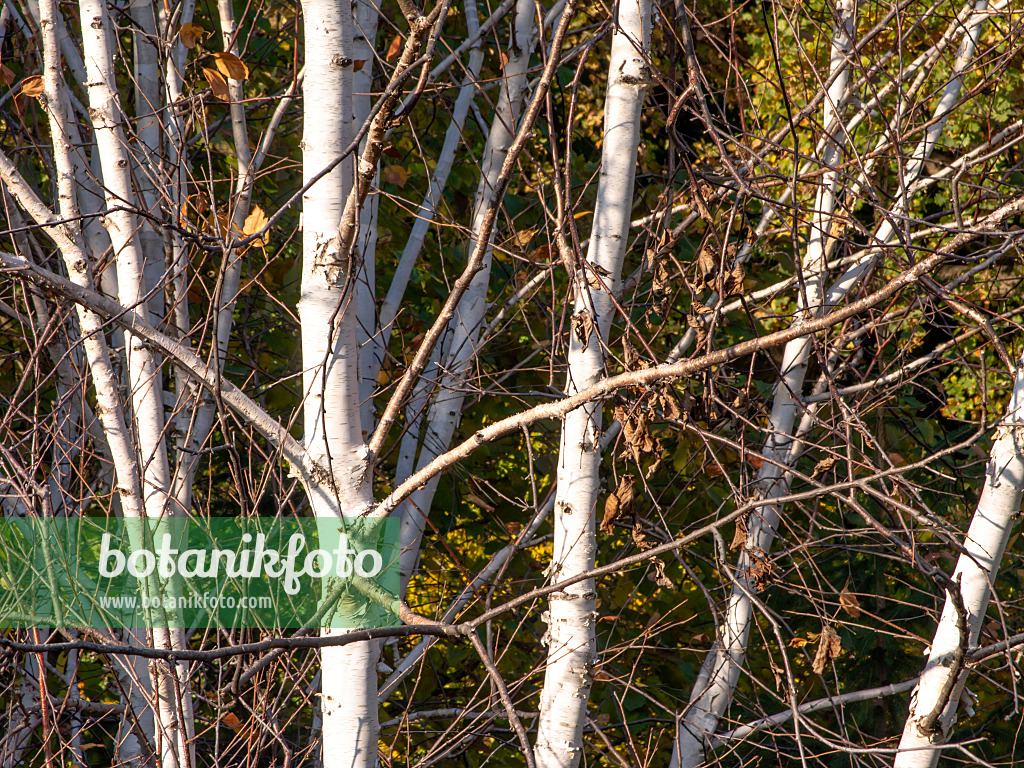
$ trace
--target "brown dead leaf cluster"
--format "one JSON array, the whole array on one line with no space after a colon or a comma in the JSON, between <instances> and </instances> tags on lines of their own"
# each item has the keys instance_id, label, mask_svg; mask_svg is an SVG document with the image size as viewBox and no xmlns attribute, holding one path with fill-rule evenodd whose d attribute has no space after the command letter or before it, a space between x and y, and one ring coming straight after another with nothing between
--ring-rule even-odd
<instances>
[{"instance_id":1,"label":"brown dead leaf cluster","mask_svg":"<svg viewBox=\"0 0 1024 768\"><path fill-rule=\"evenodd\" d=\"M747 575L755 590L758 592L762 591L770 585L773 574L773 566L771 561L763 551L756 549L751 549L747 551L750 556L750 564L747 570Z\"/></svg>"},{"instance_id":2,"label":"brown dead leaf cluster","mask_svg":"<svg viewBox=\"0 0 1024 768\"><path fill-rule=\"evenodd\" d=\"M706 245L697 253L695 279L689 286L696 295L708 289L713 290L723 298L743 294L745 274L743 266L736 260L740 247L738 243L732 242L725 245L724 259L710 245Z\"/></svg>"},{"instance_id":3,"label":"brown dead leaf cluster","mask_svg":"<svg viewBox=\"0 0 1024 768\"><path fill-rule=\"evenodd\" d=\"M617 488L608 495L605 503L604 514L600 526L601 531L606 534L612 533L614 529L614 522L620 518L630 517L634 515L635 483L635 477L631 474L624 474L619 480Z\"/></svg>"},{"instance_id":4,"label":"brown dead leaf cluster","mask_svg":"<svg viewBox=\"0 0 1024 768\"><path fill-rule=\"evenodd\" d=\"M840 637L829 625L823 625L822 631L819 637L819 644L812 665L813 672L819 675L823 673L829 661L836 659L840 654L842 649Z\"/></svg>"}]
</instances>

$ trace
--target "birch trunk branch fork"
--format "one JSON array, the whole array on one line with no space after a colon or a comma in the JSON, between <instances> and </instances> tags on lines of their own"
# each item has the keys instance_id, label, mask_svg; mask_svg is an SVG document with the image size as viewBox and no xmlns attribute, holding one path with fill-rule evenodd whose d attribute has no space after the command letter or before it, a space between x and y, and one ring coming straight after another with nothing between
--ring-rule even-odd
<instances>
[{"instance_id":1,"label":"birch trunk branch fork","mask_svg":"<svg viewBox=\"0 0 1024 768\"><path fill-rule=\"evenodd\" d=\"M72 117L67 97L67 86L61 71L55 25L59 23L60 12L55 0L42 0L39 8L44 60L44 103L49 120L57 175L57 189L61 217L68 221L53 229L66 246L60 249L68 273L76 287L94 292L95 286L91 263L86 254L78 218L79 212L76 185L78 174L70 133ZM87 305L76 302L76 309L89 371L95 385L97 411L114 467L116 488L125 517L145 518L143 487L119 392L120 382L113 368L100 316ZM152 717L146 711L144 686L152 692L152 682L143 668L141 675L133 675L132 660L117 662L118 674L130 679L125 696L135 710L120 723L117 757L134 768L142 765L145 754L151 752L153 745L142 743L142 735L125 726L127 719L152 722ZM17 174L3 173L10 168L0 168L0 176L12 194L31 215L53 216Z\"/></svg>"},{"instance_id":2,"label":"birch trunk branch fork","mask_svg":"<svg viewBox=\"0 0 1024 768\"><path fill-rule=\"evenodd\" d=\"M137 189L131 177L132 164L124 128L124 111L120 106L112 55L117 43L104 0L84 0L79 4L90 116L102 173L102 183L108 207L136 204L148 211L145 187ZM124 334L128 381L143 487L143 502L149 519L181 514L170 494L172 479L165 437L161 366L148 346L135 334ZM156 741L160 762L164 768L186 768L195 764L191 740L194 736L191 698L184 666L156 665L151 673L157 713ZM126 208L106 215L104 222L114 249L120 302L141 318L161 319L153 310L164 302L150 298L146 275L147 262L146 243L154 250L159 244L154 232L143 225L144 236L133 213ZM159 100L153 41L147 39L138 59L145 75L139 89ZM169 648L184 647L184 630L149 627L154 644ZM155 114L146 129L145 139L159 146ZM153 7L149 3L149 16L155 30ZM162 258L154 271L162 273Z\"/></svg>"}]
</instances>

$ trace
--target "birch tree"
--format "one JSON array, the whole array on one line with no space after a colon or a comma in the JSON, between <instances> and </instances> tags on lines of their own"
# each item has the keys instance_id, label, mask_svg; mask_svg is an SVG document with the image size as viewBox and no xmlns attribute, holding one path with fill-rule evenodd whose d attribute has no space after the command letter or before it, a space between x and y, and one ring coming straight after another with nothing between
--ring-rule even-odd
<instances>
[{"instance_id":1,"label":"birch tree","mask_svg":"<svg viewBox=\"0 0 1024 768\"><path fill-rule=\"evenodd\" d=\"M762 759L767 748L801 765L886 760L916 768L953 753L992 765L1013 757L1021 563L1011 541L1021 498L1020 225L1022 220L1021 15L1009 2L652 3L366 0L245 3L8 1L0 10L0 167L5 223L0 250L0 505L5 517L123 517L131 519L311 518L323 537L359 517L399 524L401 586L393 595L363 588L400 618L399 627L336 629L326 618L302 626L167 629L159 621L122 632L52 625L1 629L2 766L125 763L133 766L274 765L694 765Z\"/></svg>"}]
</instances>

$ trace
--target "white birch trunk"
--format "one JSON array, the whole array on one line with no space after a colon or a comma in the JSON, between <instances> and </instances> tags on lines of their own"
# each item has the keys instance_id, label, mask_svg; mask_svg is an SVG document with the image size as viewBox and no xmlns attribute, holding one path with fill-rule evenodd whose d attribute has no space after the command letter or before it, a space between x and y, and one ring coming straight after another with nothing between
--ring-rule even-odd
<instances>
[{"instance_id":1,"label":"white birch trunk","mask_svg":"<svg viewBox=\"0 0 1024 768\"><path fill-rule=\"evenodd\" d=\"M1018 366L1012 394L1005 416L997 428L986 471L985 483L952 578L958 586L965 614L962 618L948 593L920 681L911 699L911 706L894 763L894 768L934 768L956 717L968 675L962 656L976 646L985 618L993 582L1020 508L1024 486L1024 362L1023 358ZM965 623L966 645L961 638L961 617Z\"/></svg>"},{"instance_id":2,"label":"white birch trunk","mask_svg":"<svg viewBox=\"0 0 1024 768\"><path fill-rule=\"evenodd\" d=\"M133 42L135 101L135 131L138 141L132 156L139 203L150 216L159 217L161 212L158 188L163 187L165 180L161 178L163 90L161 86L156 8L153 0L132 0L128 11L136 26L133 30ZM143 258L143 268L146 284L151 288L161 285L165 270L164 245L162 235L149 218L140 221L138 236ZM156 291L149 301L150 319L154 324L161 323L164 313L163 291ZM158 383L157 390L162 392L162 383Z\"/></svg>"},{"instance_id":3,"label":"white birch trunk","mask_svg":"<svg viewBox=\"0 0 1024 768\"><path fill-rule=\"evenodd\" d=\"M302 333L305 445L312 458L330 470L336 494L310 493L318 525L333 526L339 515L356 516L373 509L372 486L365 472L367 452L360 424L357 322L351 287L354 282L350 254L339 254L332 246L353 180L351 157L312 187L303 197L303 266L299 311ZM304 81L303 177L305 182L337 157L349 142L351 131L353 73L352 69L353 23L350 4L325 0L307 0L303 3L306 70ZM324 768L373 768L377 762L378 718L376 680L377 643L361 643L322 650L321 694L323 761ZM323 635L337 634L340 630L324 629Z\"/></svg>"},{"instance_id":4,"label":"white birch trunk","mask_svg":"<svg viewBox=\"0 0 1024 768\"><path fill-rule=\"evenodd\" d=\"M112 208L138 202L130 178L131 161L122 124L124 114L118 105L115 74L111 54L113 42L110 21L105 3L100 0L85 0L80 6L84 56L86 64L90 111L102 173L102 179L108 207ZM160 366L152 351L138 337L125 333L125 344L130 395L142 471L143 495L146 517L159 518L178 512L170 498L171 476L164 435L164 421ZM174 668L161 662L150 665L157 710L157 751L163 768L176 768L195 764L190 744L194 732L185 664L179 664ZM136 217L126 210L107 213L105 224L116 255L119 299L125 307L145 317L149 315L143 253L140 245ZM169 648L184 646L184 631L151 627L154 645Z\"/></svg>"},{"instance_id":5,"label":"white birch trunk","mask_svg":"<svg viewBox=\"0 0 1024 768\"><path fill-rule=\"evenodd\" d=\"M734 585L715 646L708 654L694 685L688 710L679 722L672 760L673 767L694 768L704 763L705 741L714 733L719 719L727 708L739 677L753 616L753 605L747 593L757 591L749 572L769 553L780 519L781 505L774 504L763 507L747 519L747 539L735 571L739 584ZM822 166L827 169L816 195L807 251L802 263L803 288L798 299L798 316L817 316L821 311L825 261L824 243L831 229L839 178L838 166L846 136L842 123L842 105L846 98L850 77L848 57L852 48L856 16L855 0L837 0L830 61L830 86L824 106L823 122L828 136L821 159ZM785 346L780 379L775 390L769 426L771 433L761 453L766 459L758 475L758 485L764 498L778 498L788 493L789 477L780 468L790 457L799 397L803 390L811 344L810 338L799 338Z\"/></svg>"},{"instance_id":6,"label":"white birch trunk","mask_svg":"<svg viewBox=\"0 0 1024 768\"><path fill-rule=\"evenodd\" d=\"M361 423L366 432L372 431L375 422L374 395L379 367L383 359L383 349L379 347L379 336L377 330L375 257L378 233L377 220L380 197L378 191L378 175L360 210L359 229L356 239L356 252L360 258L356 286L356 306L360 339L364 340L359 355ZM355 28L353 46L355 60L364 62L360 70L353 75L353 97L354 127L361 127L369 117L373 99L371 94L376 53L375 48L378 21L380 16L379 0L354 0ZM360 154L365 147L365 138L360 144Z\"/></svg>"},{"instance_id":7,"label":"white birch trunk","mask_svg":"<svg viewBox=\"0 0 1024 768\"><path fill-rule=\"evenodd\" d=\"M60 23L55 0L43 0L40 11L44 51L44 67L46 111L49 117L56 169L60 216L70 222L47 230L60 249L69 277L77 285L95 291L91 266L77 222L79 212L76 179L81 176L69 129L73 125L58 53L54 25ZM83 305L75 305L82 334L81 342L95 387L98 413L115 470L117 496L125 517L141 518L145 516L142 487L119 393L120 383L113 369L105 339L103 319ZM152 686L142 660L119 657L115 663L115 670L125 681L126 700L136 720L151 729L153 720L144 700ZM39 224L45 224L52 215L25 184L5 156L0 161L0 175L20 204ZM119 731L117 751L120 760L131 766L142 765L144 749L136 734L126 728L123 734ZM133 663L141 673L133 672Z\"/></svg>"},{"instance_id":8,"label":"white birch trunk","mask_svg":"<svg viewBox=\"0 0 1024 768\"><path fill-rule=\"evenodd\" d=\"M439 390L428 410L425 433L416 466L418 470L448 449L460 419L465 394L463 387L468 367L477 352L476 343L486 310L494 234L493 229L480 267L459 304L448 330L447 351L440 366L430 369L427 380L440 380ZM479 234L488 203L513 140L527 89L527 73L530 57L536 43L535 4L530 0L518 0L515 10L514 39L508 47L508 58L494 118L483 155L480 181L476 192L471 236L466 253L473 253L478 246ZM403 590L415 567L423 531L439 478L435 476L421 489L414 493L402 508L401 545L401 567ZM406 438L416 441L418 435L410 431Z\"/></svg>"},{"instance_id":9,"label":"white birch trunk","mask_svg":"<svg viewBox=\"0 0 1024 768\"><path fill-rule=\"evenodd\" d=\"M650 0L623 0L618 7L618 18L611 44L606 96L601 170L587 260L603 276L600 281L586 264L573 276L575 300L570 341L567 395L596 384L604 376L604 352L614 312L612 296L619 288L630 223L642 109L651 72L646 61L650 44L652 10ZM576 768L582 755L582 737L596 656L596 597L593 579L586 579L551 595L547 616L547 658L535 750L537 768ZM563 423L557 474L557 492L554 510L554 539L549 578L558 582L595 567L595 518L600 479L602 413L600 404L589 404L566 415Z\"/></svg>"}]
</instances>

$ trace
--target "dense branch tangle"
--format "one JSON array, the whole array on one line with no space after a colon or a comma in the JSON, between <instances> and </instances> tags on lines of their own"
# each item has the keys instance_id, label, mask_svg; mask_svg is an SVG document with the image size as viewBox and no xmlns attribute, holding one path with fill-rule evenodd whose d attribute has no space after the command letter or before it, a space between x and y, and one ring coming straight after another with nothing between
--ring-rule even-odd
<instances>
[{"instance_id":1,"label":"dense branch tangle","mask_svg":"<svg viewBox=\"0 0 1024 768\"><path fill-rule=\"evenodd\" d=\"M1020 502L1020 311L1022 15L1010 2L653 3L416 2L384 0L231 3L59 3L10 0L0 12L0 78L11 88L0 104L4 229L0 291L0 500L5 515L314 516L325 531L342 515L402 518L402 627L376 631L241 629L204 633L3 630L5 723L0 764L228 765L321 762L327 768L389 764L669 765L779 758L824 766L841 750L850 762L929 766L944 752L996 764L1012 755L1022 570L1009 543Z\"/></svg>"}]
</instances>

